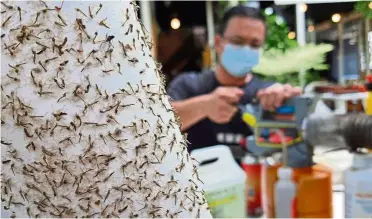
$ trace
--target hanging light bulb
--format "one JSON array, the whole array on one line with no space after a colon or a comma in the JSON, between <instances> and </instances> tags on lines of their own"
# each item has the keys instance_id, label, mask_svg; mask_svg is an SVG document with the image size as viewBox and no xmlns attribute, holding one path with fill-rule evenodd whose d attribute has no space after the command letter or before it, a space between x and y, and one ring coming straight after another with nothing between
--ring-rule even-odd
<instances>
[{"instance_id":1,"label":"hanging light bulb","mask_svg":"<svg viewBox=\"0 0 372 219\"><path fill-rule=\"evenodd\" d=\"M266 15L271 15L275 12L274 11L272 7L269 7L265 9L264 12Z\"/></svg>"},{"instance_id":2,"label":"hanging light bulb","mask_svg":"<svg viewBox=\"0 0 372 219\"><path fill-rule=\"evenodd\" d=\"M170 23L171 28L175 30L180 28L181 24L180 20L177 18L173 18Z\"/></svg>"},{"instance_id":3,"label":"hanging light bulb","mask_svg":"<svg viewBox=\"0 0 372 219\"><path fill-rule=\"evenodd\" d=\"M304 3L300 5L300 8L302 12L306 12L308 7L307 4Z\"/></svg>"},{"instance_id":4,"label":"hanging light bulb","mask_svg":"<svg viewBox=\"0 0 372 219\"><path fill-rule=\"evenodd\" d=\"M290 39L294 39L296 37L296 33L293 31L292 31L288 33L288 38Z\"/></svg>"},{"instance_id":5,"label":"hanging light bulb","mask_svg":"<svg viewBox=\"0 0 372 219\"><path fill-rule=\"evenodd\" d=\"M335 23L338 23L341 19L341 15L337 13L335 14L333 14L331 19L333 19L331 20Z\"/></svg>"},{"instance_id":6,"label":"hanging light bulb","mask_svg":"<svg viewBox=\"0 0 372 219\"><path fill-rule=\"evenodd\" d=\"M276 24L279 25L283 24L285 21L283 17L279 15L277 15L275 19Z\"/></svg>"}]
</instances>

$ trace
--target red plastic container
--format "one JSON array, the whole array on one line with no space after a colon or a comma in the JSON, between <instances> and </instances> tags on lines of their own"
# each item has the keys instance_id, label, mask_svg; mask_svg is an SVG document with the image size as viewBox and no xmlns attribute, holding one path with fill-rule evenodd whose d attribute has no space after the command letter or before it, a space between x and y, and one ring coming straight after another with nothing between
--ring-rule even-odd
<instances>
[{"instance_id":1,"label":"red plastic container","mask_svg":"<svg viewBox=\"0 0 372 219\"><path fill-rule=\"evenodd\" d=\"M258 159L250 155L246 155L242 160L241 164L247 176L246 187L247 206L247 210L248 216L258 217L262 215L261 192L261 171L262 165L260 164Z\"/></svg>"}]
</instances>

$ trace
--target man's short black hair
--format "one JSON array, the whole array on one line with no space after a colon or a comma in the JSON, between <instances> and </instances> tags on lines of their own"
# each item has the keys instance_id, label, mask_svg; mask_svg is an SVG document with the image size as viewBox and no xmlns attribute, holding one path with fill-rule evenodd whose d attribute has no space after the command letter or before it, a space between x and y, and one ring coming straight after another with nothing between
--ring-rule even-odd
<instances>
[{"instance_id":1,"label":"man's short black hair","mask_svg":"<svg viewBox=\"0 0 372 219\"><path fill-rule=\"evenodd\" d=\"M262 21L265 25L266 23L265 18L264 16L259 9L254 8L240 5L238 6L236 6L229 9L225 12L220 26L219 27L219 34L223 35L224 31L225 31L229 21L231 19L234 17L243 17L255 19Z\"/></svg>"}]
</instances>

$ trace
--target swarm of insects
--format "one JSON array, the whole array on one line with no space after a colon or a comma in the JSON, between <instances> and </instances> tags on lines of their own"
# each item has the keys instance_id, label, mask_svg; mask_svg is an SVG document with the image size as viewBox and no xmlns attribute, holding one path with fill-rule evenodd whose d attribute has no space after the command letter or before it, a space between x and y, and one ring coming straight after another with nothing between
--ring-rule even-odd
<instances>
[{"instance_id":1,"label":"swarm of insects","mask_svg":"<svg viewBox=\"0 0 372 219\"><path fill-rule=\"evenodd\" d=\"M2 30L1 61L2 68L1 79L1 159L2 163L1 182L1 197L2 217L161 217L210 217L209 209L196 168L187 151L185 138L180 132L176 117L170 105L163 85L160 67L150 56L151 45L148 34L136 14L138 7L134 1L93 2L57 1L1 1ZM111 12L122 16L107 17Z\"/></svg>"}]
</instances>

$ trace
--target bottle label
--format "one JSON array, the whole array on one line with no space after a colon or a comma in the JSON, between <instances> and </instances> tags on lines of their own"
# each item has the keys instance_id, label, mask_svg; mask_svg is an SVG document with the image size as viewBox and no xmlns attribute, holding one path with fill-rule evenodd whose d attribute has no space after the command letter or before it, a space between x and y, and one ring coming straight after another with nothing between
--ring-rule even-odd
<instances>
[{"instance_id":1,"label":"bottle label","mask_svg":"<svg viewBox=\"0 0 372 219\"><path fill-rule=\"evenodd\" d=\"M206 191L205 197L206 197L208 204L211 209L211 213L214 218L242 218L246 217L246 208L245 210L246 202L246 198L244 194L245 184L238 184L230 186L212 190L210 191Z\"/></svg>"},{"instance_id":2,"label":"bottle label","mask_svg":"<svg viewBox=\"0 0 372 219\"><path fill-rule=\"evenodd\" d=\"M350 218L357 218L372 217L372 181L363 180L365 181L351 180L351 179L346 183L345 200L345 217Z\"/></svg>"}]
</instances>

